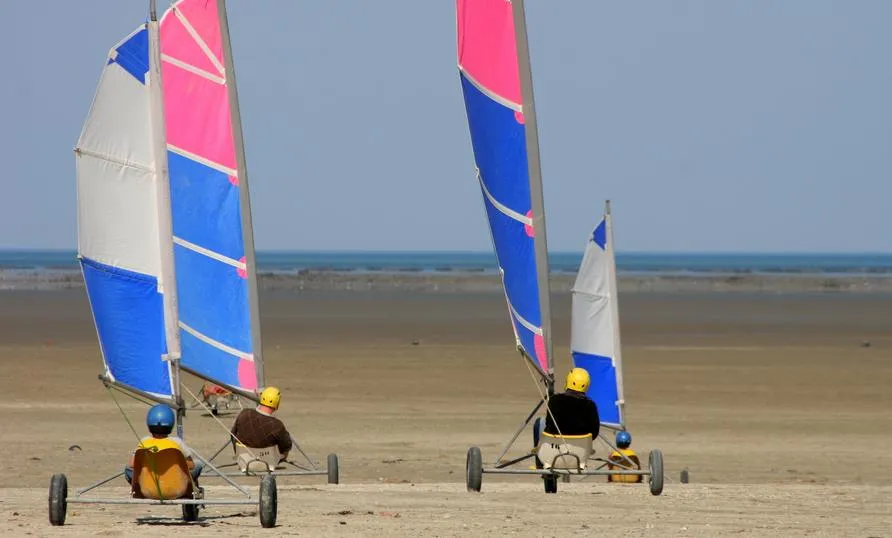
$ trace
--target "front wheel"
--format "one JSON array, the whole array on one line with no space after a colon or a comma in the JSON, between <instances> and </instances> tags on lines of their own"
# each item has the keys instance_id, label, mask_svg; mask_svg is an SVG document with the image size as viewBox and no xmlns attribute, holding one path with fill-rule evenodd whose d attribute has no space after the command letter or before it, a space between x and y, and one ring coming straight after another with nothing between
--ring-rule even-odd
<instances>
[{"instance_id":1,"label":"front wheel","mask_svg":"<svg viewBox=\"0 0 892 538\"><path fill-rule=\"evenodd\" d=\"M339 462L338 458L336 454L329 454L327 457L327 466L328 484L339 484Z\"/></svg>"},{"instance_id":2,"label":"front wheel","mask_svg":"<svg viewBox=\"0 0 892 538\"><path fill-rule=\"evenodd\" d=\"M480 492L482 485L482 477L483 471L481 450L477 447L472 447L468 450L466 462L466 480L467 490L473 492Z\"/></svg>"},{"instance_id":3,"label":"front wheel","mask_svg":"<svg viewBox=\"0 0 892 538\"><path fill-rule=\"evenodd\" d=\"M64 525L66 517L67 507L67 495L68 491L67 478L64 474L54 474L51 479L48 498L49 518L51 525L56 526Z\"/></svg>"},{"instance_id":4,"label":"front wheel","mask_svg":"<svg viewBox=\"0 0 892 538\"><path fill-rule=\"evenodd\" d=\"M661 451L656 449L650 452L648 465L650 473L649 480L649 488L652 495L657 496L661 495L664 483L663 464L663 457Z\"/></svg>"},{"instance_id":5,"label":"front wheel","mask_svg":"<svg viewBox=\"0 0 892 538\"><path fill-rule=\"evenodd\" d=\"M275 526L277 517L277 489L275 475L268 474L261 480L259 496L259 511L260 521L263 528L271 528Z\"/></svg>"}]
</instances>

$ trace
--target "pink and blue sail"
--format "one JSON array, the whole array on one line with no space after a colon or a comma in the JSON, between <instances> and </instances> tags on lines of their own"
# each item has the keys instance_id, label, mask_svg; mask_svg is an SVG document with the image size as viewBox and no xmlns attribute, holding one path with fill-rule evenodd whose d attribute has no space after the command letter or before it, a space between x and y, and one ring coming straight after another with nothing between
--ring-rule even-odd
<instances>
[{"instance_id":1,"label":"pink and blue sail","mask_svg":"<svg viewBox=\"0 0 892 538\"><path fill-rule=\"evenodd\" d=\"M615 258L613 244L612 221L608 203L604 216L588 237L584 254L572 291L571 348L574 366L586 369L590 373L591 384L586 394L595 401L603 425L617 429L625 429L623 413L624 406Z\"/></svg>"},{"instance_id":2,"label":"pink and blue sail","mask_svg":"<svg viewBox=\"0 0 892 538\"><path fill-rule=\"evenodd\" d=\"M545 237L544 212L530 69L526 40L523 6L516 1L496 0L456 0L458 65L475 160L488 223L503 283L517 346L543 374L552 374L547 252Z\"/></svg>"},{"instance_id":3,"label":"pink and blue sail","mask_svg":"<svg viewBox=\"0 0 892 538\"><path fill-rule=\"evenodd\" d=\"M250 295L254 293L253 242L250 229L244 229L247 196L244 165L239 163L233 117L234 77L227 75L228 34L223 27L226 19L221 19L222 2L203 0L179 0L160 19L160 45L174 249L183 365L198 374L238 389L254 391L262 384L258 347L259 335Z\"/></svg>"}]
</instances>

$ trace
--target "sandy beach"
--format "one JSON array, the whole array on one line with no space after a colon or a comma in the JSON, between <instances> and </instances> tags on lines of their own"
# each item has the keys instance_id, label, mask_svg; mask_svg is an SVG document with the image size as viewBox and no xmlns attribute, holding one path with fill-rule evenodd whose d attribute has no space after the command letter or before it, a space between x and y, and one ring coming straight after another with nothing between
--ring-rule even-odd
<instances>
[{"instance_id":1,"label":"sandy beach","mask_svg":"<svg viewBox=\"0 0 892 538\"><path fill-rule=\"evenodd\" d=\"M537 388L513 347L503 296L488 290L420 293L399 288L344 291L266 284L261 294L267 380L285 391L281 415L307 452L318 460L335 451L341 458L341 486L327 486L324 477L280 479L278 535L337 535L444 536L500 534L554 536L576 533L642 536L892 536L892 390L892 295L880 293L753 293L628 291L621 296L628 423L639 454L660 447L666 458L667 487L662 497L652 497L643 485L621 486L590 478L561 485L557 496L545 496L538 478L485 476L482 494L464 491L464 465L467 448L474 444L491 460L537 399ZM77 287L53 291L8 291L0 293L0 352L5 356L0 421L4 454L0 479L0 532L4 535L124 536L146 531L156 535L179 529L178 509L169 507L70 506L67 526L53 529L47 521L47 487L52 473L66 472L72 490L118 470L137 440L97 377L102 367L85 294ZM251 510L213 506L189 530L189 534L267 535ZM213 452L224 440L223 425L195 410L187 415L187 441L201 452ZM553 307L559 377L569 366L569 296L556 291ZM118 396L125 412L140 433L145 407ZM232 496L218 481L208 481L210 494ZM690 470L691 484L677 483L680 470ZM186 385L195 392L201 383L189 378ZM124 495L123 480L109 490ZM527 449L527 433L514 453Z\"/></svg>"}]
</instances>

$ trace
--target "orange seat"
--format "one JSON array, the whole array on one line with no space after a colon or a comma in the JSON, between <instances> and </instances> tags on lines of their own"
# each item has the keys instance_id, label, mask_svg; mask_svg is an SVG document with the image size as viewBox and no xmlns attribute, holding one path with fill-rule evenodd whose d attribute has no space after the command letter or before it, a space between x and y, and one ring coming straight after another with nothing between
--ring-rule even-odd
<instances>
[{"instance_id":1,"label":"orange seat","mask_svg":"<svg viewBox=\"0 0 892 538\"><path fill-rule=\"evenodd\" d=\"M613 451L608 458L608 470L640 470L641 466L639 458L633 449L620 449L621 452ZM608 476L608 482L631 483L640 483L644 478L640 475L628 475L614 474ZM631 461L634 465L630 466L626 458Z\"/></svg>"},{"instance_id":2,"label":"orange seat","mask_svg":"<svg viewBox=\"0 0 892 538\"><path fill-rule=\"evenodd\" d=\"M186 459L182 451L176 448L166 448L159 450L154 450L150 448L141 448L134 453L134 471L131 490L132 497L159 500L169 500L187 498L193 498L193 483Z\"/></svg>"}]
</instances>

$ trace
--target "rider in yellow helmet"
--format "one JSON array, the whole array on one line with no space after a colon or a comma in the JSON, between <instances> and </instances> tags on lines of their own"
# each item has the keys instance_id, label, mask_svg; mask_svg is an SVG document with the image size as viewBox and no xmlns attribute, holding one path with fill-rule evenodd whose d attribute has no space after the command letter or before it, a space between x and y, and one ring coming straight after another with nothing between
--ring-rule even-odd
<instances>
[{"instance_id":1,"label":"rider in yellow helmet","mask_svg":"<svg viewBox=\"0 0 892 538\"><path fill-rule=\"evenodd\" d=\"M260 393L259 404L255 409L244 409L237 417L231 429L232 436L247 447L252 448L265 448L276 446L283 460L287 459L288 452L292 449L292 437L281 420L273 416L280 404L281 394L277 387L267 387Z\"/></svg>"},{"instance_id":2,"label":"rider in yellow helmet","mask_svg":"<svg viewBox=\"0 0 892 538\"><path fill-rule=\"evenodd\" d=\"M581 368L573 368L568 374L566 380L565 391L549 398L544 431L553 435L583 435L591 433L593 438L597 438L600 427L600 420L596 404L585 394L590 385L590 377L588 372Z\"/></svg>"}]
</instances>

